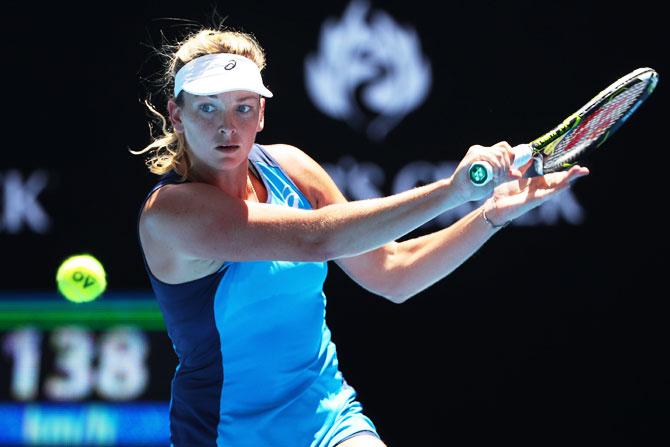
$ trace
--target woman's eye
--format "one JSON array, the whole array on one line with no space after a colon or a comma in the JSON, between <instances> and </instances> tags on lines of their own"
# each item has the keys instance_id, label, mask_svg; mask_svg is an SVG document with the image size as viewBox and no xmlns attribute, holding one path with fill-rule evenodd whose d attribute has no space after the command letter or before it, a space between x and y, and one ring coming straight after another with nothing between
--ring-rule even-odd
<instances>
[{"instance_id":1,"label":"woman's eye","mask_svg":"<svg viewBox=\"0 0 670 447\"><path fill-rule=\"evenodd\" d=\"M252 110L252 106L248 105L241 105L238 107L238 111L243 113L247 113L251 111Z\"/></svg>"},{"instance_id":2,"label":"woman's eye","mask_svg":"<svg viewBox=\"0 0 670 447\"><path fill-rule=\"evenodd\" d=\"M200 110L207 113L210 113L216 110L216 108L214 105L210 104L201 104L199 107Z\"/></svg>"}]
</instances>

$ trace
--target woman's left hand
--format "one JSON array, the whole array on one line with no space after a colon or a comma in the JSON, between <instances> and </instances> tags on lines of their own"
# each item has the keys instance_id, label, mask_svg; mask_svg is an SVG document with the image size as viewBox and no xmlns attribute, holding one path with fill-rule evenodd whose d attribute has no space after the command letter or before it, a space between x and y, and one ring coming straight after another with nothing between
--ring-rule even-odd
<instances>
[{"instance_id":1,"label":"woman's left hand","mask_svg":"<svg viewBox=\"0 0 670 447\"><path fill-rule=\"evenodd\" d=\"M492 197L484 204L487 217L497 225L513 220L545 202L559 192L569 187L572 182L581 177L588 175L589 169L576 165L565 171L552 173L541 176L510 181L496 187ZM531 164L525 166L524 172Z\"/></svg>"}]
</instances>

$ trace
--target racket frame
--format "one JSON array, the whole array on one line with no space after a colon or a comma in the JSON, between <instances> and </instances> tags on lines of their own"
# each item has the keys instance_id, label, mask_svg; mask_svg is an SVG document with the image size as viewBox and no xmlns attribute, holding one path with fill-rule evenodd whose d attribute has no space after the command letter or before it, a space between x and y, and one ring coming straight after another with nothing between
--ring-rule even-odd
<instances>
[{"instance_id":1,"label":"racket frame","mask_svg":"<svg viewBox=\"0 0 670 447\"><path fill-rule=\"evenodd\" d=\"M654 90L658 81L658 75L654 69L643 67L635 70L619 79L597 94L576 112L569 116L553 129L527 144L532 149L533 168L532 176L567 169L575 163L564 162L557 168L545 169L545 158L552 154L555 147L566 135L574 129L595 110L605 103L610 101L630 88L640 82L647 82L646 88L636 99L634 104L611 127L595 140L572 157L565 157L572 161L583 156L594 148L600 146L629 118ZM492 179L492 170L490 164L484 161L479 161L472 164L469 171L470 178L474 185L483 186ZM522 146L527 145L522 145L512 148L516 155ZM520 165L515 162L514 167L519 169ZM523 152L528 150L524 147Z\"/></svg>"},{"instance_id":2,"label":"racket frame","mask_svg":"<svg viewBox=\"0 0 670 447\"><path fill-rule=\"evenodd\" d=\"M552 169L548 171L545 168L544 159L553 153L553 149L567 134L573 130L594 111L604 104L609 102L635 85L640 82L647 82L647 86L634 103L618 120L599 137L577 154L580 159L593 148L599 147L629 118L654 90L658 81L658 76L655 70L644 66L622 77L600 92L577 111L562 121L558 126L529 143L533 150L534 166L537 174L542 175L549 172L553 172L562 169ZM564 169L573 165L575 163L565 162L559 167Z\"/></svg>"}]
</instances>

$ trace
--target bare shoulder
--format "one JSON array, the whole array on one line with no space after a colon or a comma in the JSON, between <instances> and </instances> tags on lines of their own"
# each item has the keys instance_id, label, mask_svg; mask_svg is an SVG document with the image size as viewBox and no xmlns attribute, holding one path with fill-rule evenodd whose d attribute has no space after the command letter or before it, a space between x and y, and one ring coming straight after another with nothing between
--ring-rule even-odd
<instances>
[{"instance_id":1,"label":"bare shoulder","mask_svg":"<svg viewBox=\"0 0 670 447\"><path fill-rule=\"evenodd\" d=\"M163 219L174 217L178 217L179 212L186 206L191 207L199 204L203 206L214 197L224 195L220 190L213 186L203 183L194 182L190 183L172 184L164 186L156 191L148 198L142 211L142 220L146 220L148 223L155 222L159 222Z\"/></svg>"},{"instance_id":2,"label":"bare shoulder","mask_svg":"<svg viewBox=\"0 0 670 447\"><path fill-rule=\"evenodd\" d=\"M155 237L156 235L163 236L164 230L174 222L179 221L183 217L188 217L185 213L196 211L201 207L204 212L210 202L223 194L215 187L202 183L183 183L166 185L155 191L147 200L140 214L140 230Z\"/></svg>"},{"instance_id":3,"label":"bare shoulder","mask_svg":"<svg viewBox=\"0 0 670 447\"><path fill-rule=\"evenodd\" d=\"M214 272L224 263L219 260L209 259L201 259L194 257L180 249L179 239L181 235L174 230L182 214L192 212L192 207L204 206L211 197L217 194L217 189L209 185L194 183L185 183L164 186L153 193L146 202L140 214L139 229L140 242L151 272L161 281L172 284L193 280Z\"/></svg>"},{"instance_id":4,"label":"bare shoulder","mask_svg":"<svg viewBox=\"0 0 670 447\"><path fill-rule=\"evenodd\" d=\"M322 166L304 151L294 146L285 144L263 145L273 157L274 157L284 170L300 189L307 197L314 208L320 208L331 203L340 203L346 200L337 187L329 175Z\"/></svg>"},{"instance_id":5,"label":"bare shoulder","mask_svg":"<svg viewBox=\"0 0 670 447\"><path fill-rule=\"evenodd\" d=\"M294 146L285 144L274 144L272 145L263 145L267 150L279 163L288 174L293 177L299 177L303 175L319 173L317 172L322 169L318 163L304 151Z\"/></svg>"}]
</instances>

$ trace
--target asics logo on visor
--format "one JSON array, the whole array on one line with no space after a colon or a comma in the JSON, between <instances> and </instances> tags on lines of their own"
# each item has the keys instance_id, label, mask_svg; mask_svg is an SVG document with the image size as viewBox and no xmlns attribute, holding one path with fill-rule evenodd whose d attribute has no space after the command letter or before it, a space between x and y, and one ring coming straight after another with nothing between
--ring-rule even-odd
<instances>
[{"instance_id":1,"label":"asics logo on visor","mask_svg":"<svg viewBox=\"0 0 670 447\"><path fill-rule=\"evenodd\" d=\"M252 60L240 55L225 53L214 53L198 57L188 62L176 72L175 79L174 96L177 97L182 90L195 95L211 95L238 90L254 92L266 97L272 97L272 93L263 85L259 66Z\"/></svg>"}]
</instances>

